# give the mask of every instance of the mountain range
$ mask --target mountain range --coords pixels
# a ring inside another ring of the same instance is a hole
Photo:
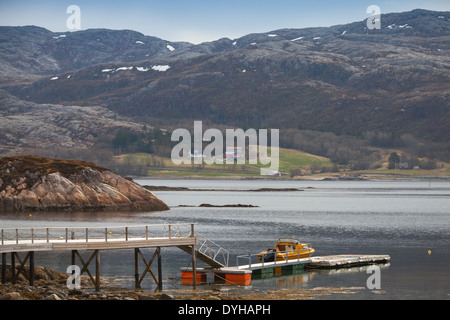
[[[450,138],[450,12],[437,12],[418,9],[408,12],[381,15],[381,29],[368,29],[365,20],[336,26],[295,29],[284,29],[246,35],[237,39],[224,38],[195,45],[187,42],[172,42],[128,30],[93,29],[73,32],[57,33],[35,26],[17,27],[0,27],[0,148],[4,154],[19,147],[67,144],[72,147],[92,145],[98,135],[114,132],[122,128],[137,130],[144,124],[171,128],[192,126],[194,120],[202,120],[212,127],[271,128],[318,131],[360,137],[369,132],[412,136],[420,141],[448,145]]]

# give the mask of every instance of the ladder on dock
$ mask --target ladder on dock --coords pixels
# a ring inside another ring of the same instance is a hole
[[[203,262],[214,268],[221,268],[228,267],[229,259],[229,251],[225,249],[216,243],[209,239],[198,233],[195,233],[196,238],[197,236],[198,242],[197,247],[195,251],[196,257]],[[192,255],[192,245],[183,245],[177,247]]]

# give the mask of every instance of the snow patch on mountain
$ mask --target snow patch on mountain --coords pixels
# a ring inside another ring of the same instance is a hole
[[[169,65],[154,65],[153,67],[152,65],[152,70],[163,72],[167,71],[170,67]]]

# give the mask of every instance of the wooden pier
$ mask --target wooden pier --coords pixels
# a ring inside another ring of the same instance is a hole
[[[41,228],[12,228],[0,229],[0,252],[2,256],[2,283],[6,283],[7,255],[10,254],[11,259],[12,283],[16,281],[21,272],[28,278],[31,286],[34,282],[34,257],[36,252],[45,251],[71,251],[71,265],[76,265],[77,259],[82,263],[81,274],[86,272],[97,290],[100,290],[100,250],[134,249],[134,272],[136,288],[141,288],[141,284],[147,273],[151,275],[158,289],[162,289],[161,247],[178,247],[192,256],[192,268],[181,268],[181,284],[192,285],[196,288],[197,283],[205,283],[207,279],[207,274],[213,274],[215,280],[219,280],[227,284],[240,285],[250,285],[252,279],[257,279],[304,271],[304,269],[340,268],[388,262],[391,258],[387,255],[361,255],[357,254],[322,256],[266,262],[254,262],[258,254],[240,256],[236,257],[236,267],[229,267],[229,252],[207,238],[194,232],[194,224],[177,224],[99,227],[63,227]],[[155,248],[154,252],[148,261],[141,250],[143,248]],[[210,266],[206,268],[197,268],[197,258]],[[95,276],[90,272],[89,267],[92,261],[95,261]],[[139,271],[139,260],[144,261],[145,267],[143,273]],[[157,277],[151,267],[156,258],[157,264]],[[92,251],[89,256],[83,258],[81,252]],[[24,267],[29,260],[29,273]],[[20,253],[25,253],[25,257],[21,258]]]
[[[194,232],[194,224],[161,224],[154,225],[99,227],[82,227],[22,228],[12,228],[0,229],[0,252],[2,256],[2,283],[6,283],[6,272],[7,254],[11,254],[12,283],[16,281],[19,274],[23,273],[28,279],[32,286],[34,282],[34,257],[36,252],[45,251],[71,251],[71,265],[76,265],[76,258],[82,263],[81,273],[87,273],[95,286],[96,290],[100,290],[100,250],[134,249],[135,261],[135,288],[140,288],[142,280],[147,273],[151,274],[158,288],[162,290],[161,247],[179,247],[185,251],[189,250],[192,257],[193,274],[196,274],[197,238]],[[156,248],[148,263],[140,248]],[[152,262],[157,258],[158,267],[158,275],[157,278],[151,269]],[[145,269],[141,275],[139,271],[139,257],[144,261]],[[95,259],[95,277],[89,269],[89,265]],[[85,260],[79,251],[91,251],[90,256]],[[29,275],[25,270],[25,264],[29,261]],[[20,253],[26,253],[24,258],[20,258]],[[16,272],[16,262],[20,263]],[[192,285],[196,286],[195,279]]]

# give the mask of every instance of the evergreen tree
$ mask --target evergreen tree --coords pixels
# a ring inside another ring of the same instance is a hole
[[[392,152],[389,157],[388,161],[389,163],[388,168],[391,169],[395,169],[396,167],[400,162],[400,158],[398,154],[396,152]]]

